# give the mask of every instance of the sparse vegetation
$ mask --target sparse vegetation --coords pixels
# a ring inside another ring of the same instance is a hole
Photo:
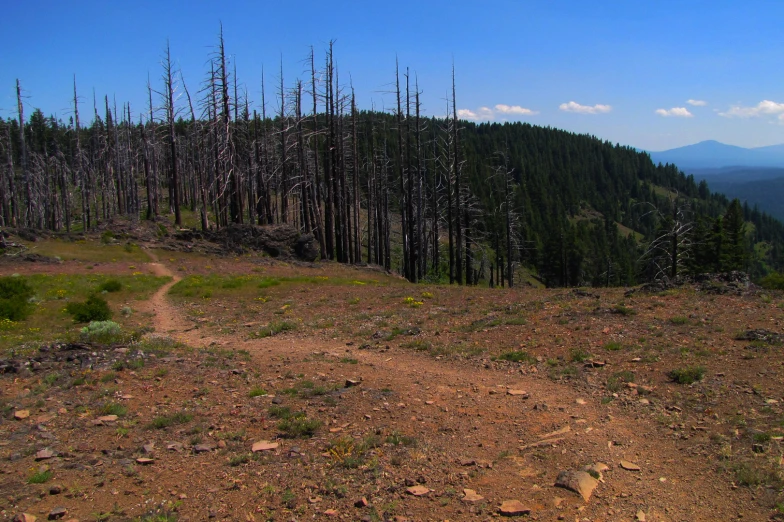
[[[682,384],[691,384],[703,379],[707,369],[703,366],[689,366],[686,367],[675,369],[669,372],[669,377],[675,382]]]

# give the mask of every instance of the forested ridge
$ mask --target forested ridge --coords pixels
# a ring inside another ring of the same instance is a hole
[[[647,154],[589,136],[521,123],[474,123],[458,120],[454,77],[444,117],[423,117],[416,75],[390,64],[396,103],[390,112],[360,111],[350,83],[341,82],[330,44],[321,57],[311,51],[308,77],[288,83],[281,69],[273,86],[261,84],[261,100],[253,105],[227,56],[222,32],[199,86],[187,86],[166,48],[158,85],[148,85],[148,106],[135,108],[105,96],[84,101],[74,79],[72,113],[66,122],[36,110],[26,115],[21,82],[17,81],[18,116],[0,122],[0,226],[72,232],[90,231],[115,216],[150,220],[170,215],[176,225],[212,229],[246,223],[288,223],[317,238],[322,258],[348,263],[371,262],[399,272],[410,280],[441,280],[461,284],[517,284],[527,273],[550,286],[629,285],[658,278],[710,271],[745,270],[758,277],[783,266],[784,226],[768,215],[715,193],[671,165],[654,165]]]

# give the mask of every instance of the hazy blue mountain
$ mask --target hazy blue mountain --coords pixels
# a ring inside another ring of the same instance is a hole
[[[655,163],[669,163],[677,165],[682,171],[689,172],[693,169],[713,169],[733,166],[756,167],[784,167],[784,144],[754,148],[746,148],[724,144],[714,140],[708,140],[691,145],[658,152],[648,152]]]

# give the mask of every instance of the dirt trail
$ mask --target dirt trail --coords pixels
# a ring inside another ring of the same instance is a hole
[[[418,433],[424,443],[443,452],[435,464],[412,463],[410,473],[441,469],[430,480],[457,476],[464,468],[453,469],[463,459],[497,463],[472,482],[495,501],[520,496],[550,515],[566,496],[577,512],[604,520],[626,520],[642,509],[654,520],[671,521],[686,518],[698,520],[734,518],[738,512],[763,516],[747,491],[741,491],[729,502],[721,498],[724,484],[705,485],[703,479],[712,473],[711,464],[671,438],[662,438],[661,428],[645,414],[647,406],[635,404],[609,415],[600,402],[603,395],[592,385],[578,389],[539,376],[522,374],[517,368],[494,368],[465,361],[437,360],[416,353],[361,350],[347,347],[344,342],[308,334],[252,340],[241,334],[218,335],[209,339],[167,299],[167,293],[181,278],[170,270],[152,251],[146,250],[152,261],[149,266],[157,276],[171,276],[173,280],[160,288],[149,301],[154,329],[197,348],[213,343],[248,350],[258,367],[295,368],[311,375],[328,375],[332,378],[360,378],[366,391],[346,415],[357,423],[377,423],[378,428]],[[599,461],[608,463],[612,468],[591,504],[583,505],[551,486],[553,478],[561,470]],[[635,461],[645,468],[642,474],[625,471],[617,466],[622,459]],[[558,430],[566,430],[555,442],[541,445],[536,442]],[[398,390],[395,402],[374,396],[384,389]],[[336,365],[347,356],[359,363],[348,368]],[[512,396],[507,390],[526,390],[530,400]],[[510,458],[498,458],[519,446],[519,454]],[[190,486],[196,490],[203,485],[194,481]]]
[[[156,276],[163,277],[167,276],[173,279],[161,287],[152,295],[148,302],[149,310],[153,315],[153,325],[156,332],[170,334],[176,337],[180,337],[187,333],[192,329],[188,323],[182,319],[180,312],[169,302],[166,296],[171,288],[182,279],[162,263],[160,261],[156,254],[148,249],[144,250],[153,262],[147,264],[152,270]]]

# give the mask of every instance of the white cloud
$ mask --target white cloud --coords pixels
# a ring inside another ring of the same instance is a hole
[[[519,115],[531,115],[538,114],[538,112],[518,105],[511,106],[503,104],[495,104],[495,110],[500,113],[504,114]]]
[[[567,112],[572,112],[584,114],[594,114],[607,113],[611,111],[612,107],[608,105],[597,104],[593,106],[589,106],[581,105],[573,101],[566,103],[562,103],[559,107],[560,110]]]
[[[457,114],[459,118],[474,121],[488,121],[496,119],[497,116],[522,116],[539,114],[538,112],[518,105],[514,105],[496,104],[493,109],[483,106],[475,110],[467,109],[458,109]]]
[[[475,121],[482,120],[491,120],[495,117],[491,108],[485,107],[481,107],[475,111],[468,109],[458,109],[457,114],[458,118]]]
[[[702,107],[707,105],[707,101],[693,99],[689,99],[688,101],[687,99],[687,103],[693,106],[698,106]]]
[[[726,117],[736,117],[743,118],[758,117],[764,115],[774,115],[779,114],[779,120],[784,113],[784,103],[779,103],[768,100],[764,100],[752,107],[746,107],[737,105],[731,106],[729,110],[725,112],[719,112],[718,115]]]
[[[655,112],[661,116],[666,117],[671,117],[669,116],[678,117],[692,117],[693,115],[688,109],[680,107],[675,107],[668,110],[666,109],[657,109]]]

